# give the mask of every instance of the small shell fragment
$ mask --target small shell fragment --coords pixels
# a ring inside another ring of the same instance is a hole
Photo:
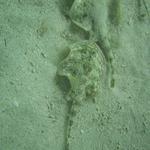
[[[91,13],[92,5],[92,1],[90,0],[75,0],[70,10],[69,15],[73,23],[77,25],[79,27],[86,31],[90,31],[92,27],[91,15],[90,11]]]

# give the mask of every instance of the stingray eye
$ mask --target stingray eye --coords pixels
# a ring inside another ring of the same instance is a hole
[[[58,86],[59,84],[60,89],[66,93],[68,93],[69,92],[71,88],[71,84],[69,78],[66,76],[61,75],[63,76],[59,75],[57,75],[57,80],[56,78],[57,82]]]

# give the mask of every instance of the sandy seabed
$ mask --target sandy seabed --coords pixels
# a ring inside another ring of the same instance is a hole
[[[89,35],[84,26],[79,28],[67,14],[74,1],[60,0],[0,0],[0,150],[66,150],[66,119],[68,106],[62,92],[56,84],[55,79],[58,64],[61,58],[60,57],[64,50],[71,44],[75,42],[87,39]],[[150,0],[94,0],[93,3],[94,10],[92,14],[93,20],[92,28],[90,34],[97,40],[105,55],[112,58],[110,67],[111,73],[107,72],[99,94],[95,103],[89,101],[78,107],[76,116],[73,118],[73,122],[69,139],[69,150],[150,150],[150,13]]]

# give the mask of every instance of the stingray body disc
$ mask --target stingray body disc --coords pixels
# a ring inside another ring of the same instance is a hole
[[[63,89],[66,89],[66,94],[68,97],[68,99],[73,100],[75,104],[76,103],[80,103],[84,100],[90,98],[94,99],[100,88],[103,78],[103,76],[105,72],[105,67],[106,65],[105,58],[101,50],[95,42],[87,41],[84,41],[73,44],[69,48],[70,51],[67,57],[59,64],[57,72],[58,77],[63,81],[60,82],[64,84],[62,85]]]

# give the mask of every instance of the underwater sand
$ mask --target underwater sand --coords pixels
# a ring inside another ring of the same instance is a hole
[[[0,150],[146,150],[150,150],[150,0],[93,0],[93,5],[94,9],[91,17],[93,22],[89,19],[82,28],[75,24],[68,16],[68,12],[73,4],[73,0],[0,0]],[[58,65],[62,59],[61,55],[67,47],[73,43],[79,42],[83,40],[89,40],[89,29],[93,39],[96,39],[105,56],[107,64],[107,70],[105,76],[100,79],[102,83],[99,90],[100,91],[94,102],[91,100],[86,101],[76,109],[76,114],[73,118],[73,123],[71,127],[69,140],[69,148],[66,149],[66,132],[67,124],[66,117],[68,114],[68,104],[65,99],[64,94],[57,84],[55,79]]]

